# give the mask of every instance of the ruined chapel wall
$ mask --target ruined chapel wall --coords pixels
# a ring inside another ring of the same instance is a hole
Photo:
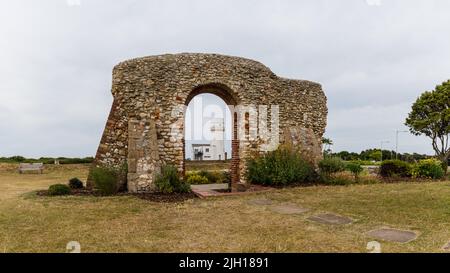
[[[130,120],[136,120],[142,123],[144,127],[154,123],[157,143],[160,165],[171,164],[177,166],[182,172],[184,161],[183,143],[172,135],[174,125],[177,121],[182,134],[184,121],[182,112],[178,112],[179,106],[185,105],[192,91],[203,86],[208,86],[212,89],[217,88],[226,88],[236,104],[245,106],[250,105],[280,105],[280,141],[284,139],[284,128],[299,126],[312,129],[317,138],[321,138],[325,128],[327,111],[326,104],[326,98],[319,84],[307,81],[291,80],[280,78],[263,65],[254,61],[241,58],[210,54],[177,54],[169,55],[153,56],[125,61],[114,67],[112,93],[115,100],[96,157],[96,165],[104,165],[117,166],[127,161],[129,140],[128,132]],[[239,158],[244,158],[253,152],[259,149],[260,142],[256,141],[240,141]],[[241,159],[240,164],[241,175],[245,172],[245,162]]]

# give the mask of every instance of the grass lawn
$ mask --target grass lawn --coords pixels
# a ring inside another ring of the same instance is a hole
[[[203,170],[214,171],[218,171],[229,170],[231,166],[231,160],[226,160],[228,161],[185,161],[186,166],[186,171],[199,171]]]
[[[80,241],[82,252],[366,252],[367,242],[374,241],[363,233],[379,227],[390,227],[417,231],[420,235],[415,241],[405,244],[382,242],[382,252],[442,252],[441,247],[450,240],[450,182],[382,184],[327,187],[323,186],[280,190],[257,194],[203,200],[197,199],[178,204],[154,203],[129,196],[113,197],[39,197],[31,192],[43,189],[54,183],[64,183],[70,178],[76,176],[85,181],[89,166],[77,165],[49,166],[43,175],[31,174],[20,175],[16,173],[16,166],[3,164],[0,167],[0,252],[64,252],[68,241]],[[262,197],[272,199],[277,203],[290,202],[312,210],[299,216],[277,214],[266,207],[247,204],[248,200]],[[357,222],[344,226],[327,226],[308,221],[307,217],[320,212],[332,212],[353,218]]]

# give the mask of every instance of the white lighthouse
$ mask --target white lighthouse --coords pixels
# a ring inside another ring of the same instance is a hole
[[[212,134],[211,147],[213,160],[225,160],[225,151],[224,146],[225,132],[224,119],[213,119],[210,121],[211,127],[211,136]]]
[[[225,127],[223,118],[210,118],[206,123],[209,128],[209,135],[210,143],[198,144],[192,144],[192,156],[193,160],[226,160],[224,144],[225,136]]]

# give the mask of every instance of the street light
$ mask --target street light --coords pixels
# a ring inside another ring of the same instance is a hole
[[[410,131],[402,130],[396,130],[396,159],[398,159],[398,147],[399,133],[406,133]]]
[[[381,150],[381,162],[383,162],[383,145],[385,142],[386,144],[391,142],[389,141],[381,141],[381,148],[380,146]]]

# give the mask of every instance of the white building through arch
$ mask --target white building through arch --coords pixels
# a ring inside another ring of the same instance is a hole
[[[211,140],[207,143],[192,144],[192,160],[227,160],[227,154],[225,151],[224,143],[225,139],[225,127],[223,118],[211,118],[207,121],[208,131],[209,131]]]

